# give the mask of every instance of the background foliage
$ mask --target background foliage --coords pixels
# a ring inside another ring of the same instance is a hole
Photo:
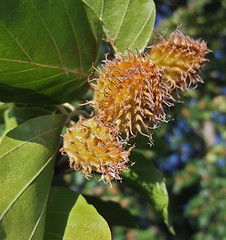
[[[198,1],[156,1],[157,11],[159,14],[159,24],[157,28],[161,33],[171,32],[176,26],[181,25],[181,31],[186,34],[192,37],[205,39],[213,53],[209,55],[210,63],[206,66],[203,74],[202,74],[205,84],[199,85],[198,89],[189,92],[182,98],[183,104],[177,104],[172,115],[173,120],[158,132],[156,132],[156,138],[161,140],[161,136],[171,144],[163,146],[156,159],[156,163],[165,173],[170,202],[170,211],[173,217],[174,228],[177,234],[173,239],[193,239],[197,240],[206,239],[225,239],[226,231],[224,226],[226,211],[226,201],[225,197],[226,183],[225,177],[226,173],[226,130],[225,126],[226,120],[226,110],[225,106],[226,98],[225,84],[226,76],[225,68],[226,52],[226,30],[225,26],[226,20],[224,13],[226,9],[226,1],[221,1],[202,0]],[[159,229],[159,234],[162,235],[162,239],[169,239],[169,237]]]
[[[225,240],[226,202],[225,198],[226,188],[226,127],[225,87],[226,37],[226,0],[156,1],[156,20],[155,31],[168,36],[179,24],[183,33],[195,38],[205,39],[213,53],[209,54],[211,62],[206,66],[202,75],[205,84],[183,95],[182,100],[170,112],[172,120],[153,133],[154,145],[150,148],[145,139],[139,137],[136,141],[137,150],[132,152],[131,161],[137,162],[124,176],[123,184],[114,182],[110,188],[96,178],[86,181],[83,175],[68,168],[67,158],[58,153],[61,132],[65,132],[65,123],[68,107],[62,115],[61,103],[68,101],[77,108],[90,112],[90,108],[78,106],[93,95],[85,82],[92,69],[92,65],[99,64],[107,51],[110,58],[113,54],[113,50],[123,52],[128,48],[143,50],[150,39],[155,18],[154,2],[150,1],[128,1],[115,0],[95,1],[83,0],[31,1],[27,0],[6,2],[0,0],[0,102],[0,132],[2,136],[0,147],[0,196],[0,239],[43,239],[78,239],[82,235],[84,239],[111,239],[111,235],[115,240],[128,239],[158,239],[162,240],[175,239],[209,239]],[[174,226],[176,235],[172,235]],[[102,37],[107,41],[101,43]]]

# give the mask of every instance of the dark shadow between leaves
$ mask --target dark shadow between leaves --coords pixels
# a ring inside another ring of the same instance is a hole
[[[85,82],[85,83],[80,86],[73,91],[68,93],[69,94],[65,94],[63,91],[60,96],[59,94],[57,97],[51,97],[44,94],[41,94],[33,90],[29,89],[12,87],[5,84],[0,83],[1,94],[0,97],[0,101],[5,102],[11,102],[28,104],[37,105],[42,105],[40,104],[47,105],[58,104],[78,99],[82,97],[87,90],[88,88],[88,83]],[[58,95],[56,94],[50,93],[53,95]],[[70,90],[71,91],[71,88],[69,88]]]
[[[84,195],[84,196],[88,203],[93,205],[104,218],[108,223],[111,226],[122,226],[130,228],[136,228],[135,219],[133,215],[126,209],[120,206],[120,204],[116,202],[110,201],[104,201],[96,197],[92,196]]]
[[[6,238],[6,234],[3,226],[2,227],[2,222],[0,222],[0,239],[5,239]]]
[[[60,103],[58,102],[57,102],[51,98],[42,94],[38,93],[35,91],[30,89],[18,88],[10,86],[0,83],[0,87],[1,91],[0,101],[5,102],[16,102],[30,104],[40,104],[42,103],[49,104]]]
[[[75,204],[79,195],[79,194],[76,193],[70,190],[63,187],[52,187],[50,193],[47,206],[46,219],[45,231],[43,240],[50,240],[63,239],[64,233],[67,223],[69,215],[71,210]]]

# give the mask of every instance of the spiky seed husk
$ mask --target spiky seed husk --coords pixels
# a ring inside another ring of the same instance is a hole
[[[169,91],[172,91],[176,89],[187,90],[191,85],[196,86],[197,82],[203,82],[199,75],[200,69],[208,59],[205,58],[205,55],[210,52],[205,41],[195,40],[190,37],[183,35],[178,29],[172,33],[169,38],[164,39],[162,36],[160,40],[154,43],[149,54],[151,59],[155,64],[166,68],[163,75],[164,80],[167,82]]]
[[[93,172],[97,172],[101,174],[101,179],[108,183],[113,179],[121,180],[121,175],[124,170],[128,168],[126,164],[130,161],[128,157],[132,148],[125,152],[124,145],[117,137],[115,133],[111,128],[104,126],[100,123],[96,117],[89,119],[82,119],[74,125],[67,129],[66,134],[62,136],[64,141],[63,142],[63,147],[60,151],[67,154],[70,162],[70,166],[77,170],[81,169],[85,174],[86,179],[91,176]]]
[[[120,133],[126,133],[127,139],[132,135],[136,135],[137,131],[143,134],[142,125],[148,133],[150,128],[158,126],[160,121],[166,121],[166,116],[163,107],[164,104],[170,106],[171,104],[169,100],[171,97],[166,89],[166,85],[162,80],[163,69],[160,67],[153,64],[152,63],[149,56],[138,54],[137,56],[129,52],[127,57],[117,54],[114,60],[111,61],[106,59],[102,70],[98,69],[99,74],[99,78],[95,80],[97,84],[92,84],[94,91],[94,95],[93,99],[90,103],[93,107],[96,114],[104,124],[113,127]]]

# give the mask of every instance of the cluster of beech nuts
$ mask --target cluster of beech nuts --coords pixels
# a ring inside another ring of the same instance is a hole
[[[93,99],[89,103],[94,110],[95,116],[89,119],[82,119],[68,128],[66,133],[63,137],[64,141],[61,152],[68,154],[70,166],[77,170],[81,169],[85,174],[86,178],[91,177],[93,172],[97,172],[101,174],[100,180],[109,183],[112,179],[121,180],[121,176],[124,170],[128,168],[129,157],[132,147],[126,151],[126,145],[130,139],[138,134],[147,135],[151,140],[151,135],[150,130],[159,126],[162,121],[166,121],[166,117],[165,108],[172,106],[180,91],[185,91],[197,85],[197,83],[202,81],[199,75],[201,68],[206,61],[205,55],[210,52],[205,41],[194,40],[183,34],[178,29],[167,38],[160,37],[150,48],[148,53],[139,53],[135,54],[129,51],[127,55],[117,54],[112,61],[105,59],[102,69],[98,69],[99,77],[89,81],[94,93]]]

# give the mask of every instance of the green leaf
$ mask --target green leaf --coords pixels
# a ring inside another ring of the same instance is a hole
[[[63,237],[69,214],[75,203],[77,199],[79,194],[76,193],[64,187],[51,187],[51,191],[50,192],[47,206],[46,217],[46,223],[44,236],[44,240],[54,240],[63,239]]]
[[[4,135],[5,129],[5,125],[4,124],[0,124],[0,138]]]
[[[55,112],[56,111],[56,107],[51,105],[52,109],[44,108],[36,106],[20,106],[12,105],[11,108],[5,111],[4,116],[5,128],[3,134],[3,135],[19,125],[33,118],[45,115],[49,115]]]
[[[96,14],[103,23],[104,27],[104,31],[106,36],[107,41],[111,43],[115,51],[124,53],[128,49],[133,51],[137,49],[140,51],[143,51],[147,44],[151,36],[153,30],[155,19],[155,3],[151,0],[113,0],[83,0]]]
[[[80,0],[56,0],[52,1],[40,0],[18,0],[8,1],[0,0],[0,86],[1,92],[0,101],[9,102],[13,101],[18,102],[37,104],[44,103],[56,103],[63,102],[79,98],[85,88],[87,88],[86,79],[92,66],[96,60],[102,35],[101,23],[97,17],[91,19],[87,17],[85,4]],[[95,23],[95,29],[90,25]]]
[[[4,115],[5,111],[6,111],[12,107],[12,104],[10,103],[4,103],[0,102],[0,123],[4,123]]]
[[[51,105],[52,109],[46,107],[34,106],[18,106],[14,105],[10,110],[8,114],[9,118],[10,116],[14,116],[16,119],[19,125],[33,118],[46,115],[49,115],[55,112],[56,112],[56,106],[52,106]]]
[[[15,128],[19,125],[17,120],[15,116],[11,114],[11,109],[10,109],[6,111],[5,110],[4,117],[5,125],[5,129],[3,133],[3,135],[4,135],[11,130]]]
[[[94,240],[98,239],[111,240],[111,233],[107,223],[98,213],[96,209],[91,205],[87,203],[85,199],[80,195],[70,213],[65,231],[63,240],[68,240],[72,239],[77,240],[83,239],[84,240]]]
[[[56,240],[60,239],[69,240],[87,240],[91,240],[102,239],[106,240],[111,239],[111,235],[110,230],[106,221],[101,217],[93,206],[87,203],[85,199],[80,195],[68,189],[60,187],[52,187],[48,203],[46,223],[45,233],[44,240]]]
[[[32,119],[17,127],[6,134],[2,139],[0,146],[0,187],[0,239],[14,240],[35,239],[40,240],[43,236],[44,230],[45,214],[46,204],[52,178],[55,156],[58,148],[59,140],[59,136],[65,117],[64,115],[48,115]]]
[[[161,216],[168,227],[171,233],[175,233],[174,232],[173,228],[169,220],[168,213],[168,205],[169,201],[168,198],[168,194],[165,183],[165,180],[161,172],[157,169],[155,167],[151,161],[147,159],[141,154],[137,152],[133,152],[130,159],[136,163],[131,167],[129,169],[123,176],[123,182],[130,187],[140,194],[150,202]]]
[[[4,133],[6,130],[5,118],[4,115],[5,117],[5,112],[9,110],[8,109],[13,105],[10,103],[4,103],[0,102],[0,139],[4,134]]]

